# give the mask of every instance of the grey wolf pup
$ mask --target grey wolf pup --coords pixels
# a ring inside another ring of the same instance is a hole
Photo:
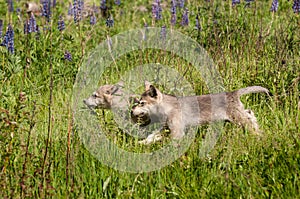
[[[174,139],[179,139],[183,137],[185,133],[184,132],[185,127],[189,126],[205,124],[217,121],[228,121],[248,128],[251,133],[260,134],[259,126],[256,118],[251,110],[243,108],[244,106],[240,100],[240,96],[245,94],[263,92],[268,94],[269,93],[268,89],[258,86],[252,86],[229,92],[196,96],[178,97],[171,95],[162,93],[150,83],[146,81],[145,84],[145,91],[142,95],[137,105],[132,107],[131,114],[132,116],[137,117],[150,118],[152,122],[160,122],[165,125],[167,125],[171,132],[170,137]],[[154,141],[153,138],[157,135],[151,135],[140,143],[149,144]]]
[[[137,101],[137,99],[138,95],[132,94],[126,94],[122,88],[123,88],[123,84],[124,83],[120,82],[114,85],[109,85],[109,84],[101,86],[89,97],[88,98],[83,100],[84,104],[86,104],[89,108],[94,109],[115,109],[124,111],[129,109],[132,103]],[[133,117],[132,115],[131,119],[132,119],[134,123],[140,123],[140,126],[145,126],[149,124],[150,122],[149,118],[145,117]]]
[[[83,100],[84,104],[86,104],[89,108],[96,109],[94,108],[103,109],[110,109],[114,108],[125,109],[128,107],[129,98],[130,97],[125,95],[124,91],[122,89],[123,85],[122,83],[118,83],[114,85],[105,85],[101,86],[88,98]]]

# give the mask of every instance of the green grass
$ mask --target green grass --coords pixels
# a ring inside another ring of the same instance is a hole
[[[35,34],[23,35],[23,24],[14,13],[8,13],[6,3],[0,3],[0,17],[4,22],[4,35],[7,24],[12,22],[15,33],[15,54],[9,54],[3,46],[0,50],[0,198],[183,198],[300,198],[300,134],[299,127],[300,103],[299,99],[300,61],[300,15],[292,13],[292,1],[280,2],[278,12],[274,13],[269,12],[271,2],[255,1],[245,8],[245,2],[232,8],[231,1],[189,1],[185,3],[189,10],[191,24],[187,27],[182,27],[178,24],[173,28],[198,41],[213,59],[222,78],[226,91],[253,85],[259,85],[268,88],[273,95],[269,97],[259,94],[243,96],[242,101],[255,112],[264,134],[259,138],[233,124],[225,124],[224,129],[216,145],[207,158],[199,158],[199,151],[207,130],[206,126],[200,128],[193,143],[185,154],[169,166],[153,172],[136,174],[117,171],[104,165],[87,150],[80,140],[72,112],[72,91],[76,76],[84,59],[99,43],[107,38],[133,28],[142,28],[145,20],[148,24],[152,24],[150,1],[142,1],[122,2],[120,7],[113,5],[110,11],[115,21],[114,27],[108,29],[105,25],[105,18],[97,14],[98,23],[94,26],[89,26],[89,19],[85,19],[77,25],[71,20],[66,22],[66,29],[62,33],[57,30],[57,20],[59,15],[66,15],[67,5],[66,1],[52,10],[53,16],[48,25],[42,17],[36,18],[41,30],[38,41]],[[119,78],[134,66],[149,63],[159,63],[172,66],[190,82],[196,94],[206,94],[208,90],[200,74],[189,63],[171,53],[148,49],[144,51],[134,51],[117,59],[117,65],[109,66],[100,80],[98,85],[117,82]],[[100,111],[99,122],[106,124],[106,134],[120,146],[131,151],[147,151],[159,148],[160,143],[149,148],[139,146],[127,135],[122,133],[113,121],[111,111]],[[170,27],[169,2],[163,10],[163,20],[155,22],[154,27],[160,27],[165,24]],[[196,12],[199,14],[202,32],[194,30]],[[70,62],[63,59],[66,50],[70,51],[74,59]],[[137,10],[140,6],[144,6],[149,10],[145,12]],[[15,7],[21,7],[22,3],[14,2]],[[22,21],[27,17],[22,11]]]

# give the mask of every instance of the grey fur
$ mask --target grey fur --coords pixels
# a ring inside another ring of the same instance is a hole
[[[132,116],[145,118],[150,117],[152,122],[160,122],[167,125],[171,132],[170,136],[174,139],[181,139],[184,135],[184,130],[186,126],[191,126],[205,124],[218,121],[229,121],[248,128],[251,133],[260,134],[259,126],[255,117],[253,111],[244,108],[244,106],[240,100],[240,96],[246,94],[263,92],[268,93],[268,89],[258,86],[253,86],[244,88],[231,92],[226,92],[214,94],[202,95],[198,96],[178,97],[162,93],[147,81],[145,83],[145,92],[142,94],[138,105],[132,108]],[[150,135],[149,138],[141,142],[148,144],[152,142]]]

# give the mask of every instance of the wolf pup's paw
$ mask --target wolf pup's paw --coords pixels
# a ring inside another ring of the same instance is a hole
[[[148,145],[156,142],[159,141],[163,138],[162,134],[160,132],[156,132],[156,133],[151,134],[145,139],[138,142],[139,144]]]

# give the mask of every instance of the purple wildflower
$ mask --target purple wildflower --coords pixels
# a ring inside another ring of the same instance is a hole
[[[9,23],[5,36],[4,34],[4,38],[1,44],[1,46],[5,46],[8,50],[9,52],[13,54],[14,52],[14,32],[11,25]]]
[[[171,11],[170,9],[171,13],[172,14],[176,14],[176,0],[172,0],[171,3]]]
[[[232,6],[234,6],[238,4],[240,4],[240,0],[232,0]]]
[[[3,31],[3,20],[0,19],[0,39],[2,37]]]
[[[106,0],[101,0],[100,5],[100,9],[104,11],[107,9],[106,2]]]
[[[111,17],[107,18],[106,22],[106,26],[110,28],[111,27],[113,27],[114,23],[114,21],[112,16],[109,16]]]
[[[166,25],[162,26],[160,34],[161,39],[165,41],[166,39],[166,33],[167,35],[166,30],[166,26],[164,26]]]
[[[29,20],[29,24],[27,25],[29,25],[28,30],[29,33],[33,32],[37,32],[37,26],[35,18],[33,13],[31,13],[31,16]]]
[[[171,20],[170,21],[172,26],[174,26],[176,23],[177,16],[176,15],[176,0],[172,0],[171,3],[171,11],[170,9],[171,13]]]
[[[160,0],[155,0],[155,2],[153,2],[152,7],[152,13],[153,17],[157,20],[159,20],[163,17],[162,16],[161,14],[162,10],[160,3]]]
[[[178,0],[177,5],[177,7],[184,8],[185,0]]]
[[[296,13],[300,13],[300,0],[294,0],[292,8],[295,14]]]
[[[119,0],[115,0],[115,4],[119,6],[121,3],[121,1]]]
[[[76,24],[79,20],[78,17],[79,19],[78,12],[78,2],[79,1],[75,0],[73,2],[73,11],[74,21]]]
[[[182,17],[181,25],[184,26],[190,25],[189,24],[189,13],[188,15],[189,12],[187,8],[186,8]]]
[[[68,14],[69,16],[73,16],[74,15],[74,11],[72,3],[69,3]]]
[[[63,18],[62,20],[62,16],[59,16],[58,25],[58,29],[59,31],[63,31],[65,28],[65,24]]]
[[[90,16],[90,25],[95,25],[97,21],[96,16],[94,14]]]
[[[51,13],[51,6],[50,2],[51,4],[50,0],[42,0],[42,16],[46,17],[47,21],[49,22],[50,17]]]
[[[278,0],[273,0],[270,10],[272,12],[276,12],[278,9],[279,4]]]
[[[13,2],[12,0],[7,0],[8,6],[8,10],[9,12],[13,12],[14,11]]]
[[[78,9],[77,7],[78,17],[80,21],[82,16],[82,11],[84,7],[84,1],[82,0],[78,0]]]
[[[28,34],[34,32],[38,32],[38,27],[33,13],[32,12],[30,18],[25,21],[24,24],[24,34]]]
[[[72,61],[72,56],[70,52],[66,50],[64,54],[64,59],[68,61]]]

